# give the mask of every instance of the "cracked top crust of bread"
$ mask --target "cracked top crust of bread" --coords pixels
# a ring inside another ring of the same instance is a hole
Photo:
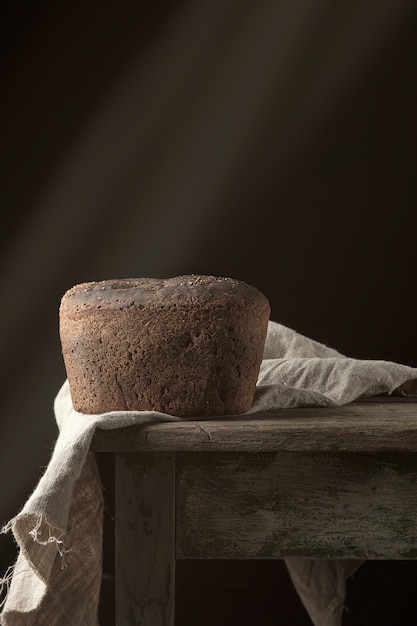
[[[259,290],[244,282],[233,278],[191,274],[170,278],[131,278],[85,282],[74,286],[65,293],[61,302],[61,312],[72,317],[84,314],[90,310],[96,313],[98,308],[107,310],[141,306],[161,308],[169,307],[194,306],[211,308],[222,307],[228,308],[254,304],[263,299],[267,305],[267,299]]]

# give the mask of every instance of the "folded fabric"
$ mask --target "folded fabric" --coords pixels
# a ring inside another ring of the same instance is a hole
[[[102,538],[102,492],[94,455],[88,450],[96,428],[111,429],[160,421],[179,421],[183,418],[155,412],[114,412],[97,415],[85,415],[76,412],[72,405],[68,382],[66,380],[55,398],[54,409],[59,433],[48,467],[21,511],[4,526],[3,532],[12,531],[19,547],[19,556],[10,574],[2,580],[6,593],[0,618],[4,626],[60,625],[67,623],[95,626],[98,622],[97,615],[101,578]],[[417,368],[386,361],[361,360],[349,358],[328,347],[278,323],[270,321],[253,407],[245,416],[256,419],[258,413],[271,409],[305,406],[333,406],[346,404],[364,396],[397,393],[417,394]],[[287,559],[286,563],[292,580],[315,626],[340,626],[346,590],[346,580],[361,563],[349,561],[319,561],[303,559]]]

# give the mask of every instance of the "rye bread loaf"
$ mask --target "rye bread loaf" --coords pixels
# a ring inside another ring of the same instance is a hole
[[[118,410],[154,410],[178,416],[198,416],[242,414],[251,408],[263,353],[270,311],[269,300],[257,289],[237,279],[209,276],[187,275],[164,279],[139,278],[82,283],[71,288],[62,297],[59,313],[59,328],[62,352],[74,408],[78,412],[94,414]]]

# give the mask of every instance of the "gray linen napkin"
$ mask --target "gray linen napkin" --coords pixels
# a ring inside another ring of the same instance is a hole
[[[54,409],[59,433],[48,467],[21,511],[4,526],[3,532],[12,531],[19,547],[19,556],[10,573],[2,581],[7,591],[0,619],[3,626],[56,626],[68,623],[96,626],[101,576],[102,524],[102,493],[94,456],[89,450],[95,428],[110,429],[159,421],[178,421],[182,418],[155,412],[115,412],[92,416],[78,413],[73,409],[68,384],[66,380],[55,398]],[[406,393],[417,394],[417,368],[385,361],[351,359],[278,323],[270,321],[253,407],[246,415],[255,419],[258,413],[273,408],[286,408],[298,406],[335,406],[345,404],[362,397],[404,389],[412,383]],[[361,563],[349,561],[321,561],[302,559],[287,559],[286,563],[295,587],[315,626],[340,626],[346,590],[346,580]]]

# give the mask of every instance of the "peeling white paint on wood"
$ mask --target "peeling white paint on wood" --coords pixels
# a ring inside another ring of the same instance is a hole
[[[174,455],[166,453],[155,454],[151,453],[125,453],[116,455],[116,623],[125,626],[172,626],[174,613],[174,591],[175,569],[174,542]]]
[[[116,481],[117,623],[153,626],[173,626],[174,616],[175,560],[183,558],[286,558],[293,557],[367,559],[417,559],[417,402],[390,398],[374,399],[336,408],[304,408],[275,411],[264,415],[158,423],[107,431],[96,430],[92,450],[116,452]]]
[[[371,455],[279,452],[243,454],[178,454],[177,487],[177,557],[182,558],[274,558],[299,556],[322,558],[417,558],[417,459],[415,455]]]

